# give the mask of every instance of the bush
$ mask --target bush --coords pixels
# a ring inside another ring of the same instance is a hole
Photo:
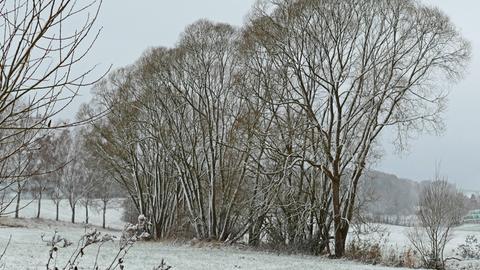
[[[417,263],[416,256],[417,253],[410,248],[405,252],[404,253],[403,258],[403,262],[401,266],[404,267],[412,268],[417,267]]]
[[[348,244],[346,248],[346,257],[353,260],[357,260],[366,263],[376,264],[383,262],[383,254],[382,250],[386,243],[389,233],[386,229],[380,226],[376,225],[366,224],[362,224],[364,225],[354,226],[354,236]]]
[[[403,251],[403,252],[397,248],[391,248],[390,251],[389,256],[383,258],[382,263],[384,265],[392,267],[397,267],[418,268],[420,265],[420,261],[418,257],[418,253],[414,250],[411,249],[413,248],[409,248]]]
[[[376,264],[382,262],[382,250],[380,241],[373,239],[365,239],[367,240],[359,239],[354,240],[350,241],[347,247],[346,252],[346,257],[353,260],[357,260],[366,263]]]
[[[456,255],[464,259],[469,260],[479,260],[480,258],[480,243],[477,237],[473,235],[468,235],[466,238],[465,243],[458,246],[457,250]]]

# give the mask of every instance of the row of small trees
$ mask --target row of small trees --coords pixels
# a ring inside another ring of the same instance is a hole
[[[67,164],[81,162],[71,158],[69,150],[60,148],[73,146],[59,133],[52,136],[52,131],[72,125],[52,120],[72,102],[82,88],[95,83],[99,77],[90,76],[94,68],[75,69],[82,63],[98,36],[100,29],[96,28],[95,23],[102,1],[93,0],[80,2],[69,0],[13,0],[0,2],[0,214],[4,214],[12,204],[16,204],[15,211],[17,216],[22,207],[21,202],[22,194],[26,188],[33,188],[33,192],[39,197],[38,212],[40,216],[41,201],[47,186],[56,191],[50,194],[57,205],[60,197],[67,196],[67,189],[62,187],[61,193],[57,181],[67,181],[67,175],[73,175],[74,166],[63,166]],[[56,162],[50,163],[53,156]]]
[[[89,208],[93,206],[102,210],[103,216],[103,224],[105,228],[105,215],[109,201],[115,196],[119,196],[119,189],[115,187],[104,171],[97,170],[97,161],[87,153],[81,132],[81,127],[73,130],[65,129],[45,134],[35,141],[38,148],[34,153],[20,153],[14,158],[17,162],[16,166],[23,169],[22,175],[8,179],[2,189],[3,198],[1,214],[15,213],[15,217],[19,217],[21,209],[36,201],[37,208],[36,217],[41,218],[42,199],[49,198],[55,205],[55,219],[59,221],[60,205],[61,201],[67,201],[71,212],[71,222],[75,223],[77,205],[82,204],[85,210],[85,223],[89,223]],[[14,210],[8,206],[15,204]]]
[[[108,115],[88,127],[85,137],[92,155],[100,159],[111,177],[124,186],[137,210],[151,218],[156,238],[170,237],[185,231],[199,239],[235,241],[247,235],[250,245],[257,245],[262,241],[287,246],[306,247],[313,252],[321,252],[329,248],[330,239],[334,238],[335,256],[343,257],[348,231],[358,209],[357,199],[359,182],[369,163],[377,159],[380,134],[388,127],[396,128],[400,148],[412,132],[442,130],[440,114],[443,110],[446,94],[437,82],[453,80],[460,76],[469,57],[469,46],[444,14],[417,1],[336,1],[335,0],[259,1],[242,29],[202,20],[186,28],[175,48],[153,48],[133,65],[115,71],[95,87],[95,99],[80,112],[86,119],[108,109]]]

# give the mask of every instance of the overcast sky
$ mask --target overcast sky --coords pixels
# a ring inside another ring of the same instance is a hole
[[[423,135],[412,141],[409,151],[400,155],[396,155],[386,139],[384,159],[375,166],[378,170],[395,174],[400,177],[416,180],[430,179],[434,173],[436,163],[441,163],[441,173],[463,188],[480,190],[480,100],[479,83],[480,60],[477,54],[480,50],[480,14],[480,2],[476,0],[424,0],[435,5],[448,14],[453,22],[472,44],[473,58],[466,78],[451,89],[450,100],[447,111],[444,116],[447,128],[446,132],[440,136]],[[237,25],[241,25],[255,0],[142,0],[130,1],[104,0],[98,24],[104,28],[87,60],[88,65],[100,64],[98,71],[99,73],[111,64],[115,68],[133,63],[145,49],[155,46],[173,46],[186,25],[203,18]],[[86,90],[76,104],[86,101],[91,97]],[[73,106],[64,117],[72,116],[79,106]]]
[[[458,184],[461,188],[480,190],[480,82],[479,78],[480,66],[480,33],[479,29],[480,19],[478,12],[480,8],[480,2],[476,0],[431,0],[426,2],[436,5],[448,15],[464,36],[471,42],[473,55],[467,74],[461,82],[451,88],[447,112],[445,114],[446,131],[440,136],[423,135],[411,142],[409,152],[404,154],[400,157],[394,154],[390,147],[386,147],[386,154],[382,162],[378,165],[378,169],[404,177],[416,180],[423,180],[431,178],[434,174],[435,164],[440,162],[440,173],[446,176],[449,180]]]

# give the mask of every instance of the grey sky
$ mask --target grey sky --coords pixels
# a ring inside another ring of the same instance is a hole
[[[480,190],[480,142],[479,138],[480,128],[480,98],[478,74],[480,70],[480,60],[477,54],[480,50],[480,36],[479,32],[480,18],[478,11],[480,7],[478,0],[426,0],[426,2],[436,5],[450,16],[453,23],[459,27],[466,38],[472,42],[473,58],[466,77],[451,89],[450,100],[447,111],[444,116],[448,128],[442,136],[423,135],[410,143],[410,151],[399,156],[394,154],[392,146],[386,145],[384,159],[376,165],[377,169],[403,177],[418,180],[429,179],[433,175],[436,163],[441,163],[441,173],[463,188],[476,189]],[[98,23],[105,28],[86,61],[89,65],[100,64],[98,72],[111,64],[116,68],[133,63],[147,48],[154,46],[173,46],[186,25],[202,18],[239,25],[241,24],[255,0],[143,0],[129,1],[105,0]],[[76,103],[86,102],[89,98],[88,91],[83,91],[83,96]],[[78,106],[74,105],[64,117],[71,116]]]
[[[463,188],[480,190],[480,142],[479,138],[480,128],[480,83],[479,79],[480,63],[478,52],[480,52],[480,17],[478,13],[480,3],[476,0],[464,0],[460,1],[450,0],[431,0],[425,1],[437,6],[450,16],[451,20],[471,43],[473,55],[468,72],[462,81],[451,89],[447,111],[444,115],[447,130],[440,136],[423,135],[411,142],[411,146],[408,152],[399,157],[394,154],[391,147],[385,147],[386,154],[377,167],[380,170],[393,173],[399,176],[419,180],[430,179],[434,174],[435,164],[440,162],[440,173]]]

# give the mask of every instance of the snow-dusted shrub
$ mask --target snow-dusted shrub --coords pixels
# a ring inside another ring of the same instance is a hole
[[[100,232],[95,229],[84,234],[78,242],[75,250],[69,254],[61,254],[62,256],[67,256],[69,259],[64,266],[57,265],[57,257],[62,253],[63,247],[64,246],[59,244],[62,243],[64,238],[61,237],[55,232],[50,243],[49,257],[46,266],[46,270],[67,270],[78,269],[82,259],[87,252],[91,252],[95,254],[95,259],[92,261],[81,263],[84,265],[90,264],[91,268],[96,270],[105,269],[103,270],[125,269],[125,256],[137,241],[142,239],[142,235],[139,236],[135,234],[128,238],[122,238],[119,244],[118,250],[115,254],[106,268],[100,268],[97,261],[103,245],[108,242],[115,242],[116,237],[112,235]],[[162,259],[162,260],[159,266],[153,268],[153,270],[168,270],[172,268]],[[129,235],[128,231],[123,233],[122,235]],[[42,234],[42,240],[45,238]]]
[[[47,246],[52,246],[50,247],[58,246],[67,247],[73,244],[72,242],[63,237],[62,237],[56,230],[51,238],[47,238],[46,239],[45,234],[40,235],[43,242],[47,243]]]
[[[57,265],[57,258],[60,254],[64,245],[58,245],[63,241],[57,241],[57,239],[65,239],[57,235],[56,230],[49,243],[50,246],[49,255],[46,265],[46,270],[57,270],[61,269],[63,270],[78,269],[81,260],[87,251],[89,251],[91,246],[95,245],[99,245],[96,251],[97,256],[93,263],[93,269],[100,269],[97,263],[98,255],[103,244],[114,240],[115,236],[108,234],[101,233],[96,230],[91,230],[83,235],[78,242],[77,247],[72,253],[68,255],[70,258],[64,266]],[[123,269],[123,259],[127,252],[133,244],[132,242],[120,247],[118,252],[108,268],[104,269],[107,270],[118,268]],[[42,235],[42,239],[44,242],[44,235]]]
[[[444,257],[445,246],[451,239],[452,228],[460,222],[464,213],[464,195],[453,186],[441,178],[437,174],[436,180],[424,186],[420,194],[417,216],[419,224],[408,233],[408,238],[414,249],[418,252],[419,256],[423,262],[423,267],[431,269],[438,269],[443,270],[448,259]]]
[[[476,270],[480,269],[480,261],[451,261],[447,263],[446,269],[449,270]]]
[[[166,263],[162,258],[162,260],[159,266],[153,268],[153,270],[168,270],[172,269],[172,266],[166,264]]]
[[[121,245],[126,242],[134,240],[135,241],[139,241],[137,240],[143,241],[152,239],[151,238],[151,236],[147,229],[146,224],[138,224],[140,223],[135,224],[127,223],[124,227],[120,241]]]
[[[468,235],[465,240],[465,243],[462,244],[457,247],[456,251],[456,255],[464,259],[469,260],[479,260],[480,258],[480,243],[477,237],[473,235]]]
[[[384,256],[383,250],[386,245],[388,239],[389,233],[386,229],[380,226],[372,225],[368,224],[364,224],[355,227],[354,234],[352,238],[349,242],[346,248],[346,257],[353,260],[357,260],[362,262],[375,264],[380,263],[384,260]]]
[[[383,254],[389,254],[383,256],[381,264],[386,266],[395,267],[399,267],[416,268],[420,267],[421,263],[417,255],[418,255],[416,251],[411,248],[408,248],[403,251],[397,247],[390,247],[388,251]]]
[[[85,232],[80,237],[77,243],[73,243],[65,238],[70,234],[60,235],[56,229],[51,235],[41,234],[41,241],[47,244],[46,248],[48,257],[45,257],[44,269],[49,270],[64,270],[87,269],[103,270],[124,269],[125,257],[127,253],[134,245],[139,240],[146,236],[148,237],[141,227],[144,223],[139,222],[133,226],[126,227],[130,231],[136,231],[131,237],[125,237],[122,241],[118,241],[116,236],[108,233],[101,232],[96,229],[85,229]],[[16,260],[18,255],[11,254],[8,250],[11,240],[15,238],[15,235],[11,236],[6,244],[0,243],[0,269],[19,269],[18,267],[13,268],[13,265],[6,265],[3,261],[4,256],[14,256]],[[159,265],[155,266],[151,265],[144,269],[167,270],[172,268],[162,259]],[[19,254],[20,258],[25,257],[25,259],[29,258],[31,254]],[[99,259],[107,263],[101,267],[98,262]],[[139,221],[144,221],[144,218],[139,218]],[[129,235],[125,231],[122,235]],[[111,248],[113,248],[113,255],[111,252]],[[36,269],[39,267],[31,266]],[[104,245],[110,242],[112,244]]]
[[[346,249],[346,257],[353,260],[357,260],[362,262],[376,264],[382,262],[382,243],[381,239],[355,239],[350,241]]]
[[[396,246],[392,246],[388,244],[390,232],[384,227],[382,225],[376,224],[363,223],[352,226],[354,228],[353,235],[346,248],[346,257],[350,259],[372,264],[379,264],[394,267],[399,267],[418,268],[420,265],[420,261],[417,256],[417,252],[409,248],[404,250]]]
[[[404,267],[413,268],[417,266],[416,252],[410,248],[403,254],[403,262],[402,266]]]

